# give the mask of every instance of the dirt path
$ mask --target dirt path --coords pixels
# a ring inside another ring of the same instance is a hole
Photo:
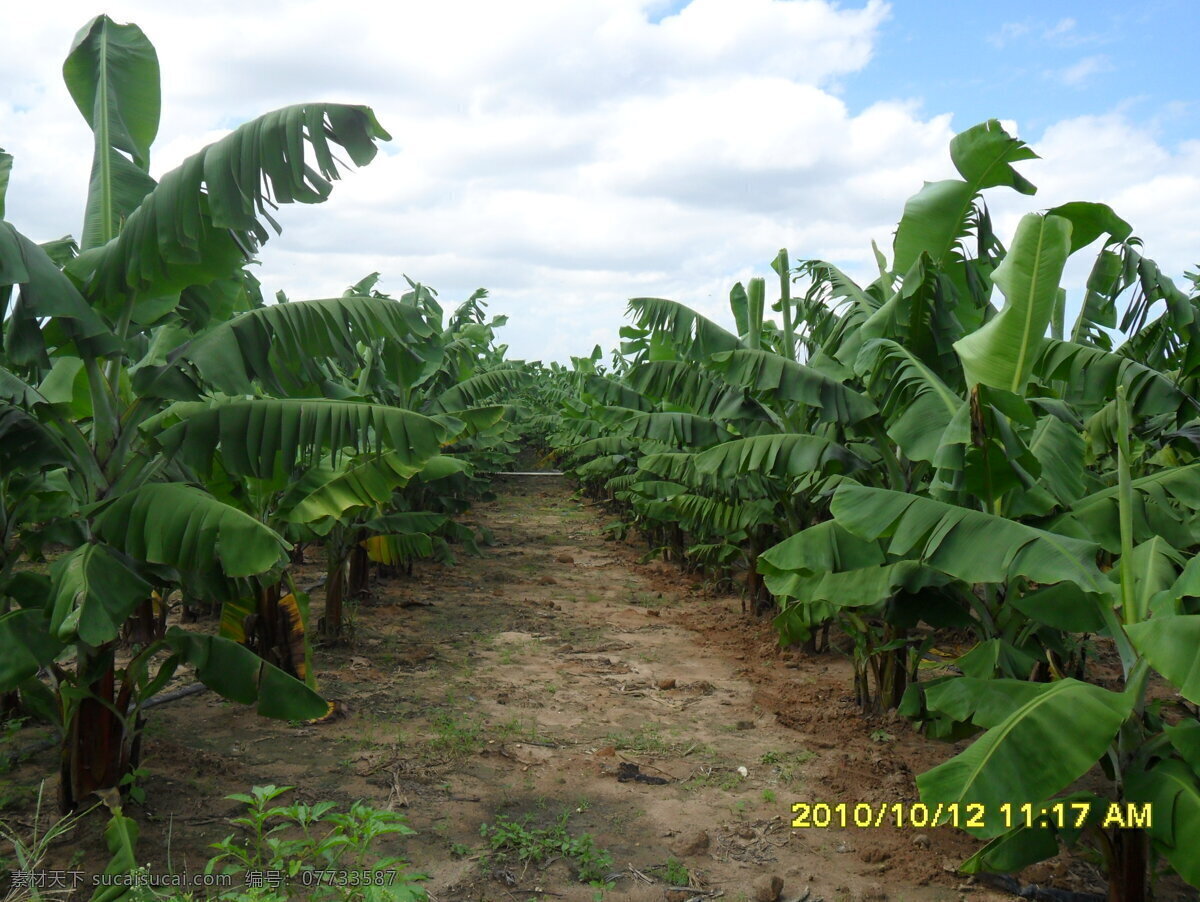
[[[322,692],[345,703],[350,716],[324,725],[291,725],[261,720],[242,707],[205,694],[155,710],[148,726],[142,858],[164,868],[169,848],[175,869],[199,870],[238,807],[222,797],[264,783],[295,785],[299,800],[367,801],[403,809],[419,834],[398,847],[429,879],[434,902],[462,900],[594,899],[563,860],[545,870],[488,860],[479,825],[529,815],[531,826],[548,826],[564,813],[572,836],[590,835],[613,855],[614,899],[760,898],[758,881],[781,878],[784,900],[934,900],[1003,898],[952,873],[973,842],[948,830],[791,829],[791,803],[915,802],[913,775],[951,752],[913,735],[903,723],[867,723],[853,709],[847,665],[838,655],[806,659],[774,647],[769,625],[747,622],[736,598],[712,596],[669,564],[638,564],[639,549],[603,539],[604,512],[578,502],[561,476],[498,479],[496,499],[473,510],[474,524],[491,529],[497,542],[480,558],[463,557],[454,567],[420,566],[416,578],[380,581],[355,613],[352,640],[317,653]],[[1080,878],[1061,867],[1044,875],[1063,887]],[[622,766],[635,766],[654,782],[617,779]],[[667,879],[685,876],[694,891],[669,893]]]

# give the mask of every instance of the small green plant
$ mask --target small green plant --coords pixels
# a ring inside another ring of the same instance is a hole
[[[588,832],[573,838],[567,828],[570,812],[563,812],[549,828],[530,827],[532,817],[528,815],[520,820],[513,820],[502,815],[497,816],[494,823],[481,825],[480,834],[487,842],[495,859],[502,861],[513,857],[525,865],[541,866],[561,857],[566,860],[575,868],[578,881],[597,887],[606,886],[606,878],[613,865],[613,859],[608,851],[597,848],[593,837]]]
[[[149,775],[149,771],[143,768],[137,768],[123,775],[120,781],[120,787],[129,800],[139,805],[144,803],[146,796],[145,789],[139,784]]]
[[[875,742],[880,743],[885,743],[894,741],[895,737],[887,731],[881,729],[879,730],[875,730],[870,733],[870,739]]]
[[[663,880],[670,885],[679,887],[688,886],[690,882],[690,871],[681,861],[672,856],[668,858],[662,869],[663,873]]]
[[[776,801],[776,793],[770,789],[764,789],[762,792],[762,798],[765,803],[770,804],[774,804]]]
[[[374,848],[380,837],[413,835],[402,815],[355,802],[347,813],[336,812],[334,802],[272,804],[293,787],[254,786],[249,794],[235,794],[225,797],[245,804],[246,813],[229,821],[247,834],[238,840],[231,834],[213,846],[219,853],[207,862],[205,873],[240,877],[249,885],[250,875],[277,875],[288,895],[253,898],[288,898],[298,894],[313,900],[365,900],[369,902],[419,902],[427,897],[419,883],[425,875],[409,873],[405,859],[394,856],[379,856]],[[220,896],[227,899],[244,896]]]

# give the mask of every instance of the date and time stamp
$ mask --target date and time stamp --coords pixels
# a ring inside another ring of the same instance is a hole
[[[1044,829],[1081,829],[1091,821],[1104,829],[1148,829],[1154,825],[1153,804],[1062,800],[1039,805],[1024,803],[1002,803],[992,806],[976,803],[927,804],[920,802],[793,802],[791,825],[795,830],[830,829],[908,828],[927,829],[942,826],[981,830]],[[72,889],[89,882],[94,886],[231,886],[232,877],[218,874],[156,875],[139,868],[135,874],[91,875],[90,882],[82,871],[15,871],[10,874],[13,887]],[[363,870],[305,869],[291,876],[272,870],[247,872],[242,878],[249,887],[276,888],[285,883],[313,887],[325,886],[348,887],[389,886],[396,880],[397,871],[384,869]]]
[[[796,829],[855,828],[863,829],[888,827],[924,829],[942,826],[984,830],[1027,828],[1080,829],[1093,820],[1105,829],[1146,829],[1153,826],[1153,807],[1149,802],[1144,804],[1086,801],[1059,801],[1042,805],[1007,803],[990,806],[979,803],[951,803],[931,805],[919,802],[864,803],[795,802],[792,806],[792,827]]]

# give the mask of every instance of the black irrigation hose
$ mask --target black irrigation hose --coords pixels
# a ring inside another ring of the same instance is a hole
[[[156,695],[145,702],[140,706],[144,710],[199,694],[208,688],[203,683],[194,682],[190,684],[174,690]],[[24,759],[59,744],[61,740],[59,736],[52,736],[32,743],[27,746],[19,748],[7,755],[4,759],[5,768],[10,769],[16,766]],[[306,594],[325,585],[327,579],[323,578],[299,590]]]
[[[1014,877],[988,874],[980,876],[982,882],[987,882],[997,888],[1033,902],[1106,902],[1107,897],[1099,894],[1063,890],[1031,884],[1021,885]]]

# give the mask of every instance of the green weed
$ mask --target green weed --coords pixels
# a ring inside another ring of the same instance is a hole
[[[805,750],[790,752],[768,751],[761,756],[760,763],[771,767],[771,774],[774,780],[785,785],[790,785],[799,779],[799,768],[805,763],[815,757],[815,753]]]
[[[435,716],[432,723],[435,733],[428,746],[432,751],[455,758],[464,758],[476,753],[482,746],[482,727],[478,722],[460,718],[456,712],[444,712]]]
[[[663,880],[669,885],[680,887],[689,885],[690,879],[690,870],[680,861],[674,857],[669,857],[662,869]]]
[[[523,864],[543,865],[558,858],[563,858],[574,867],[578,881],[595,886],[606,885],[606,878],[613,866],[613,859],[608,851],[597,848],[593,837],[588,832],[573,838],[567,828],[570,812],[563,812],[551,826],[543,828],[531,827],[532,815],[515,821],[502,815],[497,816],[494,823],[481,825],[480,834],[486,840],[495,860],[504,861],[513,858]]]

